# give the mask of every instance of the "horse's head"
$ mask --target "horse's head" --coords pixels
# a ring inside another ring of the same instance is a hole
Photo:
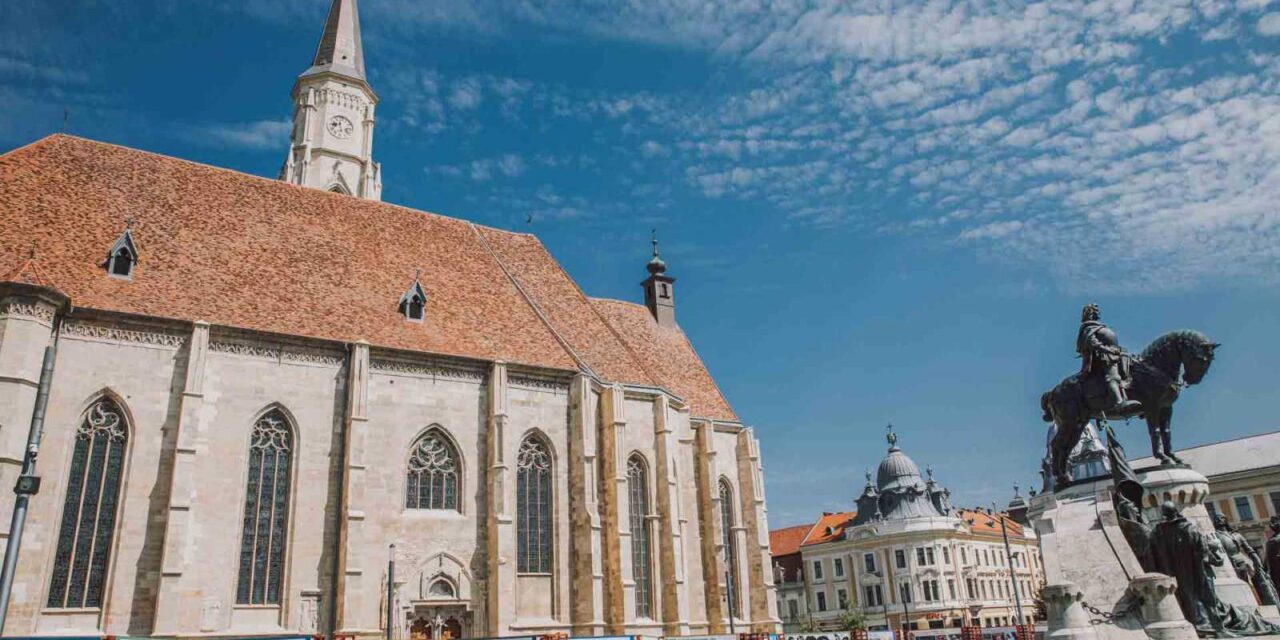
[[[1188,339],[1184,341],[1180,350],[1182,363],[1184,370],[1183,379],[1189,386],[1200,383],[1208,371],[1213,361],[1216,349],[1221,344],[1212,342],[1202,334],[1195,332],[1188,332]]]

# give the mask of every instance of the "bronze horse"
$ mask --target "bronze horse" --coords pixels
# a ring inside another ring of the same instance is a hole
[[[1079,375],[1069,376],[1041,397],[1043,419],[1056,425],[1056,433],[1050,446],[1051,470],[1057,485],[1061,486],[1071,481],[1069,457],[1090,419],[1126,419],[1136,416],[1145,416],[1152,445],[1152,455],[1165,465],[1182,463],[1173,453],[1170,431],[1173,405],[1179,397],[1181,387],[1198,384],[1208,372],[1218,346],[1198,331],[1181,330],[1165,334],[1157,338],[1138,356],[1131,355],[1131,379],[1127,397],[1139,402],[1141,407],[1127,415],[1102,415],[1106,391],[1101,380],[1082,380]]]

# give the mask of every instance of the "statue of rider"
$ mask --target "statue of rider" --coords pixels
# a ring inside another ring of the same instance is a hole
[[[1106,389],[1105,404],[1102,408],[1106,413],[1117,416],[1128,416],[1139,410],[1142,403],[1127,398],[1124,389],[1128,374],[1128,364],[1115,332],[1100,321],[1100,310],[1097,304],[1091,303],[1083,307],[1081,322],[1076,343],[1076,352],[1082,359],[1080,378],[1085,383],[1091,380],[1103,380]]]

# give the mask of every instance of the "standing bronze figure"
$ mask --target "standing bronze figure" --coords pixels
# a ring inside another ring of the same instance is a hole
[[[1273,584],[1280,584],[1280,516],[1272,516],[1270,520],[1271,535],[1267,540],[1264,547],[1264,556],[1267,570],[1272,580]]]
[[[1157,338],[1139,355],[1126,354],[1120,347],[1115,333],[1101,322],[1098,306],[1090,304],[1082,312],[1082,323],[1077,338],[1077,351],[1084,360],[1080,372],[1066,378],[1040,398],[1044,421],[1055,423],[1056,430],[1049,448],[1049,466],[1056,486],[1060,487],[1071,481],[1069,457],[1090,419],[1104,420],[1145,416],[1152,447],[1152,455],[1165,465],[1182,463],[1173,453],[1170,427],[1173,407],[1183,387],[1198,384],[1207,373],[1219,346],[1198,332],[1186,330],[1170,332]]]
[[[1222,514],[1216,514],[1213,519],[1218,540],[1240,579],[1253,586],[1261,605],[1276,605],[1280,599],[1277,595],[1275,587],[1261,558],[1244,537],[1233,529]]]

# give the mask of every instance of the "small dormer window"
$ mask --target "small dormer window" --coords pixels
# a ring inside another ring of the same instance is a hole
[[[110,248],[106,260],[103,265],[111,277],[131,280],[134,268],[138,260],[138,251],[131,230],[133,221],[129,220],[126,224],[126,229]]]
[[[425,315],[426,294],[420,283],[419,279],[416,275],[415,278],[409,289],[401,296],[399,303],[399,310],[404,316],[407,321],[416,322],[423,322]]]

